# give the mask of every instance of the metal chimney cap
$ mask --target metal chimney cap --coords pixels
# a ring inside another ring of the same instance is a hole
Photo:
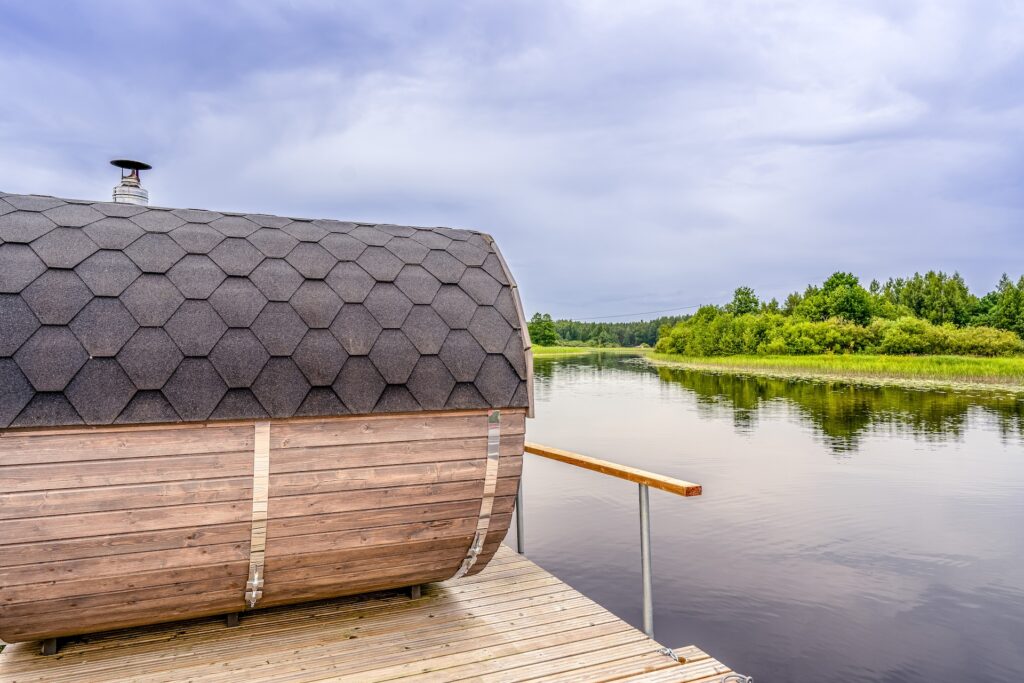
[[[148,170],[152,169],[152,166],[143,162],[125,159],[116,159],[109,162],[114,166],[123,169],[138,171],[143,170]]]
[[[143,162],[125,159],[116,159],[109,162],[114,166],[121,169],[121,176],[120,183],[113,190],[113,201],[117,203],[127,203],[141,205],[147,205],[149,200],[149,191],[142,187],[139,174],[143,170],[150,170],[151,166]]]

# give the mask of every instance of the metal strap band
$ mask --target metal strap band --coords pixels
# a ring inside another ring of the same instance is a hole
[[[488,414],[487,453],[483,492],[477,526],[473,539],[466,556],[453,578],[460,578],[466,575],[476,562],[482,551],[489,527],[497,484],[500,453],[500,410],[491,410]]]
[[[255,427],[253,477],[253,499],[250,548],[250,566],[245,595],[249,607],[254,608],[257,602],[262,596],[262,588],[264,584],[263,572],[264,568],[268,509],[270,437],[270,422],[256,422]]]

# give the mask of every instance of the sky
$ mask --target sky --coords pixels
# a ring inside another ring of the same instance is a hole
[[[843,269],[868,281],[933,269],[958,270],[977,294],[991,290],[1003,272],[1024,274],[1024,1],[672,1],[282,2],[73,2],[0,0],[0,191],[106,200],[118,176],[109,158],[135,157],[155,166],[143,179],[154,205],[478,229],[494,235],[519,283],[526,310],[579,319],[625,320],[654,317],[648,313],[728,301],[737,285],[751,286],[764,298],[784,296]]]

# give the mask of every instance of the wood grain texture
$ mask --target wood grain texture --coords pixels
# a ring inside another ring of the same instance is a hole
[[[524,448],[526,452],[582,468],[683,496],[699,496],[702,492],[701,485],[673,478],[632,467],[619,464],[564,450],[532,443],[525,443]]]
[[[116,485],[60,490],[33,491],[6,495],[0,513],[0,520],[107,511],[114,509],[124,510],[151,507],[162,507],[185,504],[245,500],[252,500],[252,481],[249,477],[220,478],[135,485]]]
[[[265,596],[257,606],[285,604],[443,580],[454,574],[471,543],[483,491],[487,441],[487,411],[452,411],[427,413],[276,420],[269,422],[269,466],[264,480],[254,470],[254,450],[260,442],[253,422],[0,431],[0,638],[10,642],[148,624],[244,609],[245,584],[254,547],[265,540]],[[490,560],[509,527],[522,464],[525,410],[503,411],[497,491],[480,567]]]
[[[311,683],[315,681],[577,681],[673,681],[679,683],[717,683],[731,670],[695,646],[677,648],[682,664],[659,652],[660,645],[507,547],[502,547],[490,565],[476,576],[425,586],[421,599],[411,600],[405,593],[389,592],[272,608],[243,615],[239,627],[227,629],[220,617],[198,619],[179,625],[157,625],[68,639],[56,657],[40,657],[36,643],[18,643],[0,653],[0,679],[27,683],[88,683],[134,681],[152,683],[249,681],[255,683]]]

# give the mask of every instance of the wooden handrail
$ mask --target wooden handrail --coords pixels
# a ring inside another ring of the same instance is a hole
[[[643,470],[543,445],[526,442],[525,447],[526,452],[629,481],[683,496],[699,496],[702,492],[701,485],[653,473]]]

